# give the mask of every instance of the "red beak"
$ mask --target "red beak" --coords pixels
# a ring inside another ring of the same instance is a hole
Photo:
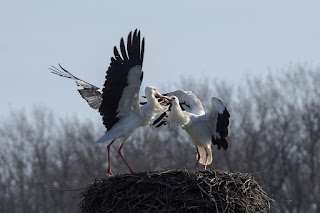
[[[157,97],[161,99],[161,100],[168,104],[169,103],[171,102],[171,98],[166,96],[162,96],[161,94],[157,93],[156,92],[155,97]]]

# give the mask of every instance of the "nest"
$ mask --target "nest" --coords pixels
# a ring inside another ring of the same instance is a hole
[[[119,212],[219,212],[266,212],[270,207],[271,200],[250,174],[232,173],[216,170],[212,171],[169,170],[160,172],[127,174],[106,178],[91,184],[79,195],[81,199],[79,212],[83,213],[96,212],[94,213]]]

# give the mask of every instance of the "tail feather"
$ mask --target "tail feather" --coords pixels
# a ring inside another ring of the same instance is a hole
[[[119,137],[119,134],[115,134],[115,133],[111,131],[107,131],[107,132],[92,144],[92,146],[97,147],[99,143],[102,143],[107,142],[113,139],[115,139]]]

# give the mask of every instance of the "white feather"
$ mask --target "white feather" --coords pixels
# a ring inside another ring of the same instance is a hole
[[[136,65],[129,70],[127,79],[128,83],[128,84],[123,90],[122,95],[118,104],[118,110],[117,108],[118,115],[116,115],[120,118],[127,116],[131,111],[139,112],[139,92],[141,83],[140,78],[142,70],[142,68],[140,65]]]
[[[126,113],[123,113],[123,115],[117,123],[100,138],[92,144],[96,147],[98,143],[102,143],[110,141],[110,140],[123,137],[125,141],[129,138],[133,131],[142,126],[149,124],[154,117],[159,114],[167,110],[167,107],[160,105],[154,95],[158,91],[153,87],[146,87],[145,91],[148,102],[143,106],[139,107],[139,111],[134,110],[130,108]]]
[[[214,107],[216,108],[211,110],[213,111],[216,110],[219,114],[223,114],[224,111],[226,107],[225,106],[218,98],[212,97],[212,107]]]
[[[212,155],[211,146],[212,136],[221,139],[220,134],[216,130],[217,121],[218,113],[222,114],[226,108],[222,102],[218,99],[214,97],[212,99],[212,103],[210,111],[206,113],[203,109],[201,101],[190,91],[186,92],[180,90],[173,92],[167,94],[170,95],[175,94],[171,97],[172,99],[172,103],[171,112],[167,114],[170,116],[166,119],[171,123],[181,126],[189,135],[197,148],[200,156],[199,163],[205,165],[209,165],[212,161]],[[181,102],[191,106],[183,111],[180,106]]]
[[[179,100],[180,103],[185,103],[184,106],[185,110],[190,113],[195,113],[193,114],[201,115],[205,114],[205,112],[203,106],[201,102],[192,91],[188,91],[178,90],[173,92],[167,93],[167,96],[176,96]]]

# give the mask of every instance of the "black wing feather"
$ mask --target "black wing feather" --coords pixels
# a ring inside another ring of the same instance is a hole
[[[212,138],[212,142],[213,144],[218,146],[218,150],[219,149],[222,147],[225,151],[228,147],[228,144],[226,139],[225,139],[228,135],[228,131],[229,121],[230,115],[226,107],[223,112],[223,114],[218,113],[217,123],[216,128],[216,132],[220,134],[221,138],[220,139],[218,138],[213,136]]]
[[[163,125],[167,125],[167,122],[166,121],[162,121],[155,127],[157,128]]]
[[[166,112],[164,112],[151,124],[154,125],[158,123],[166,116]]]
[[[142,42],[141,49],[141,53],[140,58],[141,62],[143,62],[144,50],[145,43],[145,39],[143,37]]]
[[[127,55],[125,47],[123,38],[121,38],[120,43],[120,48],[123,59],[124,60],[129,60],[128,56]]]
[[[104,84],[103,93],[103,98],[102,103],[99,109],[100,114],[103,118],[103,123],[108,131],[119,119],[117,116],[118,102],[119,102],[123,92],[123,89],[128,85],[127,78],[129,70],[133,67],[137,65],[142,65],[143,60],[144,44],[141,48],[141,53],[139,52],[140,48],[140,40],[137,36],[137,29],[132,37],[132,32],[129,33],[127,41],[127,52],[126,52],[123,40],[123,37],[120,41],[120,47],[122,58],[120,55],[116,47],[114,49],[114,57],[111,58],[111,62],[106,75],[106,80]]]

